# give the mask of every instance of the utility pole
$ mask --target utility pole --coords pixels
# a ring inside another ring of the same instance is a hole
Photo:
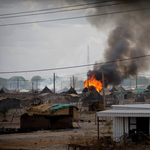
[[[136,90],[137,88],[137,74],[136,76]]]
[[[75,85],[74,76],[73,77],[73,87],[75,90]]]
[[[87,58],[88,70],[89,72],[89,45],[87,48]]]
[[[32,83],[32,94],[33,92],[33,81]]]
[[[54,91],[53,91],[55,95],[55,72],[53,75],[53,81],[54,87]]]
[[[87,73],[87,81],[88,93],[88,95],[90,91],[89,90],[89,73]]]
[[[105,91],[104,78],[104,70],[102,65],[102,78],[103,90],[103,99],[104,109],[105,111]]]
[[[17,83],[18,88],[18,92],[19,90],[19,78],[17,82],[18,84]]]
[[[70,78],[70,89],[71,87],[71,76]]]

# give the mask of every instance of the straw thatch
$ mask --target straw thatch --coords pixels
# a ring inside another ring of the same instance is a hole
[[[40,94],[45,93],[53,93],[46,85],[45,87],[40,93]]]
[[[111,92],[118,91],[114,86],[109,92]]]
[[[28,110],[28,115],[31,116],[35,114],[40,115],[70,115],[71,111],[73,116],[73,117],[77,117],[78,115],[78,108],[75,106],[71,104],[55,104],[49,103],[47,104],[43,104],[36,106],[31,106]]]
[[[65,93],[70,94],[77,94],[76,90],[72,87]]]

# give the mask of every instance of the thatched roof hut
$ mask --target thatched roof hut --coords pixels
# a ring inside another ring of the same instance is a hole
[[[45,87],[40,93],[40,94],[45,93],[53,93],[46,85]]]
[[[65,93],[68,94],[77,94],[76,90],[72,87]]]
[[[55,104],[50,103],[46,104],[42,104],[37,106],[31,106],[28,110],[28,115],[31,116],[35,114],[38,115],[73,115],[73,117],[77,117],[78,115],[78,108],[72,104]]]
[[[9,90],[4,87],[3,86],[0,90],[0,93],[9,93]]]
[[[121,85],[118,89],[117,87],[117,90],[122,92],[125,91],[126,91]]]
[[[111,92],[118,91],[114,86],[109,92]]]

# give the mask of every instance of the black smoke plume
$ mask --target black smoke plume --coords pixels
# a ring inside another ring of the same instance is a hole
[[[100,17],[95,17],[87,18],[88,21],[95,27],[100,30],[104,30],[104,28],[105,24],[108,28],[109,25],[113,25],[114,29],[109,33],[107,44],[108,45],[106,49],[105,48],[104,58],[106,62],[114,61],[124,59],[141,56],[149,54],[150,48],[150,9],[145,9],[145,10],[129,12],[120,14],[111,15]],[[109,78],[109,80],[108,84],[115,85],[117,85],[121,83],[123,79],[128,78],[126,77],[134,76],[141,72],[147,71],[149,68],[149,57],[144,57],[142,58],[123,61],[119,61],[114,63],[107,63],[103,64],[104,72],[104,76]],[[125,0],[113,0],[115,1],[111,1],[111,3],[118,3],[123,2],[124,4],[119,5],[109,6],[105,8],[101,8],[95,7],[93,11],[92,9],[92,14],[104,13],[111,12],[137,9],[146,8],[150,8],[150,1],[146,0],[136,0],[131,1]],[[102,76],[102,72],[101,65],[99,65],[95,63],[95,64],[92,71],[89,71],[91,77],[94,74],[97,80],[101,80]],[[126,3],[129,2],[131,3]],[[90,10],[89,13],[91,12]]]

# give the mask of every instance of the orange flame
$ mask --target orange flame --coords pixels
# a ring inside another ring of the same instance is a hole
[[[100,92],[102,90],[103,86],[102,82],[97,80],[96,79],[94,76],[94,74],[89,81],[89,87],[94,86],[97,91]],[[84,87],[87,88],[88,88],[88,81],[87,79],[84,83]]]

